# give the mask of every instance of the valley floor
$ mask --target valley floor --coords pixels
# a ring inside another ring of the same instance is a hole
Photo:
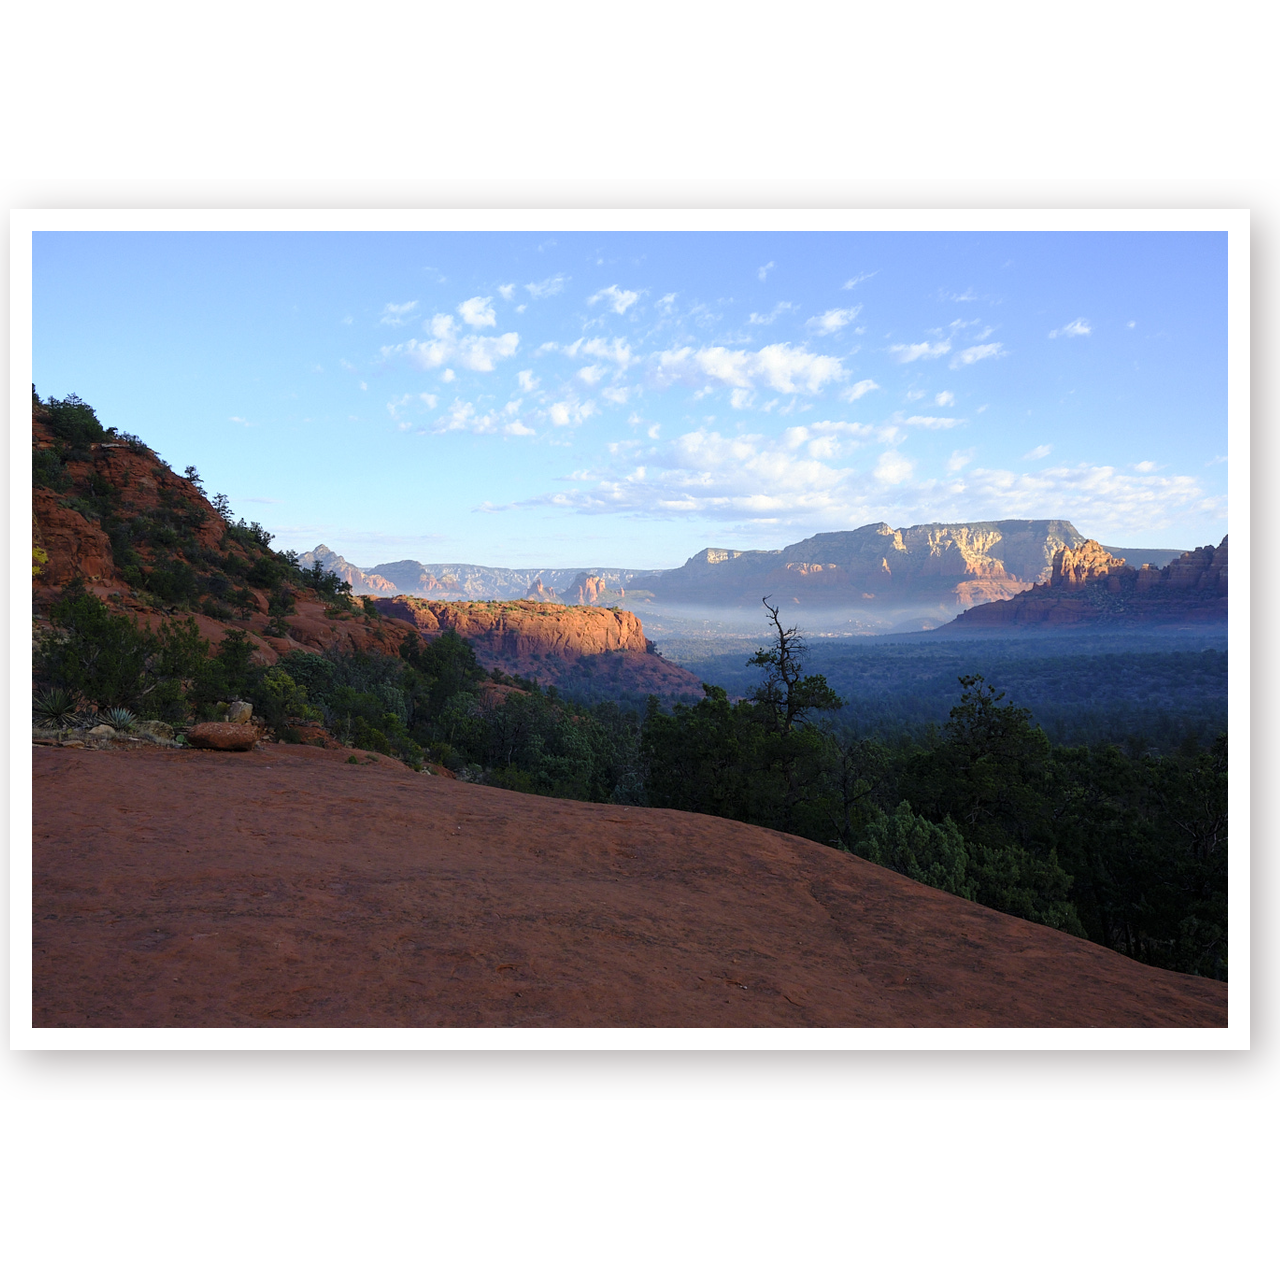
[[[415,773],[391,760],[316,747],[272,745],[246,753],[36,747],[34,752],[33,1007],[36,1027],[373,1027],[428,1026],[725,1027],[1065,1027],[1226,1026],[1228,988],[1222,983],[1144,966],[1088,942],[957,899],[859,859],[799,838],[697,814],[555,801]]]

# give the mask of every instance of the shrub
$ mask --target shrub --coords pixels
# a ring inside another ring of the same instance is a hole
[[[949,816],[939,825],[913,813],[910,804],[904,799],[891,815],[878,811],[868,823],[854,851],[858,855],[921,882],[970,900],[977,897],[977,884],[969,873],[969,859],[960,830]]]

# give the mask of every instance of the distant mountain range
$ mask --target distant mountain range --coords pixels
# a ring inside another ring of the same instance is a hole
[[[775,551],[704,548],[681,566],[664,571],[601,567],[511,569],[459,563],[429,564],[407,559],[362,569],[322,544],[299,558],[304,567],[317,562],[351,584],[355,593],[387,597],[402,595],[444,601],[532,599],[573,604],[626,603],[626,608],[728,610],[759,609],[761,598],[816,614],[855,613],[888,625],[915,613],[911,625],[937,626],[974,605],[1006,600],[1050,579],[1057,552],[1079,548],[1086,540],[1070,521],[1060,520],[1009,520],[965,523],[933,523],[897,528],[881,522],[850,531],[823,533]],[[1176,549],[1106,548],[1132,565],[1162,567],[1182,554]]]

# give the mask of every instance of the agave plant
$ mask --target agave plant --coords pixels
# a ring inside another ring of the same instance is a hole
[[[79,705],[79,695],[73,691],[58,687],[54,687],[33,700],[33,713],[42,723],[64,727],[74,721]]]
[[[126,732],[134,727],[136,720],[132,712],[122,707],[113,707],[100,712],[99,718],[100,722],[109,726],[119,732]]]

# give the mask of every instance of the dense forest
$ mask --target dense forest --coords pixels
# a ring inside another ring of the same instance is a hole
[[[654,698],[642,707],[568,701],[555,689],[481,668],[470,646],[450,632],[426,646],[410,634],[397,654],[291,650],[270,667],[256,664],[248,635],[232,628],[214,648],[189,617],[170,617],[153,632],[73,583],[50,610],[52,629],[35,652],[33,716],[42,723],[134,717],[165,721],[177,728],[215,716],[234,698],[249,700],[280,740],[297,742],[301,726],[319,723],[349,748],[393,754],[419,769],[428,758],[472,781],[538,794],[606,803],[671,807],[762,825],[832,845],[973,901],[1093,940],[1147,963],[1222,979],[1227,977],[1225,653],[1038,653],[959,646],[813,650],[769,608],[773,642],[744,659],[720,659],[725,683],[706,685],[702,701],[666,709]],[[229,524],[218,550],[202,549],[191,536],[199,511],[177,508],[145,529],[116,519],[110,493],[84,495],[125,557],[141,539],[182,548],[181,573],[159,556],[133,565],[148,592],[225,618],[247,584],[268,590],[282,627],[296,590],[311,589],[338,614],[362,608],[333,574],[299,568],[295,555],[270,550],[271,536],[255,525]],[[68,455],[101,427],[80,402],[50,402],[64,415]],[[58,484],[59,456],[34,459],[38,482]],[[815,651],[822,657],[823,674],[807,671]],[[1143,705],[1169,717],[1133,715]],[[976,656],[993,662],[980,675]]]

